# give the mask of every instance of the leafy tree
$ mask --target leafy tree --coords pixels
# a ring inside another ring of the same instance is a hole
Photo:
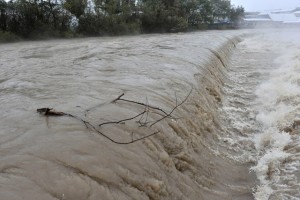
[[[185,1],[175,0],[170,0],[166,1],[160,0],[143,0],[142,3],[142,8],[141,10],[143,14],[142,17],[142,27],[145,32],[151,32],[153,31],[162,32],[181,31],[187,29],[187,20],[185,6]]]
[[[203,24],[208,24],[212,22],[212,5],[209,1],[205,0],[189,0],[187,4],[188,21],[190,26],[197,26]]]
[[[236,8],[232,7],[230,11],[229,17],[230,21],[234,23],[235,24],[239,24],[241,20],[244,16],[244,8],[240,6],[239,6]]]
[[[7,29],[7,4],[5,0],[0,0],[0,28],[2,31],[6,31]]]
[[[205,27],[210,24],[229,22],[238,23],[243,15],[244,11],[242,7],[233,8],[229,0],[125,0],[11,0],[7,3],[6,0],[0,0],[0,30],[6,33],[1,35],[7,37],[11,33],[26,38],[60,37],[71,36],[75,34],[91,36],[129,34],[143,32],[173,32],[184,31],[189,28],[196,29]]]
[[[212,6],[213,21],[217,23],[219,22],[223,22],[228,21],[229,14],[231,9],[231,4],[229,0],[211,0]]]
[[[65,9],[67,9],[67,10],[78,18],[83,15],[87,6],[87,0],[65,0],[64,4],[63,4]]]

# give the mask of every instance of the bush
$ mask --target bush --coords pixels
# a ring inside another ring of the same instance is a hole
[[[13,33],[0,31],[0,42],[2,43],[9,42],[13,42],[21,40],[19,39],[21,38],[14,34]]]
[[[188,23],[184,18],[180,17],[173,17],[173,23],[172,21],[171,26],[169,30],[167,31],[170,32],[183,32],[187,30],[188,28]]]

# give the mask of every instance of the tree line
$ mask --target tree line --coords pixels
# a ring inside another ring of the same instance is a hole
[[[244,11],[244,7],[232,7],[230,0],[9,0],[11,1],[0,0],[0,36],[9,36],[13,35],[23,38],[28,38],[63,37],[86,36],[99,36],[159,32],[173,32],[184,31],[192,29],[205,29],[214,24],[224,24],[228,23],[237,24],[243,15]]]

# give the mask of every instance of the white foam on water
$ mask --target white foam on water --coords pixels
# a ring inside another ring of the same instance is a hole
[[[266,200],[268,200],[270,195],[274,192],[273,191],[272,188],[268,185],[263,185],[258,188],[257,189],[254,195],[255,199]]]
[[[299,53],[300,55],[299,44],[296,42],[290,42],[287,37],[282,41],[277,37],[276,43],[267,47],[279,53],[280,56],[274,61],[273,65],[278,67],[271,71],[269,78],[259,85],[255,93],[257,97],[255,104],[257,112],[256,119],[261,126],[261,133],[256,134],[253,139],[257,152],[257,164],[250,169],[255,171],[260,184],[254,191],[254,196],[257,200],[280,199],[291,199],[300,197],[300,189],[297,176],[293,175],[295,171],[299,171],[299,162],[294,160],[295,152],[287,152],[286,147],[292,144],[298,146],[300,145],[297,141],[298,135],[292,137],[290,134],[283,131],[284,127],[290,127],[299,116],[300,90],[299,82],[300,78],[299,70],[300,66]],[[265,42],[269,43],[272,41],[262,41],[260,46]]]
[[[262,133],[254,136],[254,140],[255,146],[257,150],[262,151],[267,147],[274,150],[277,149],[282,151],[285,146],[288,145],[291,140],[290,136],[289,134],[284,132],[280,132],[277,128],[273,127],[271,127],[267,129]]]

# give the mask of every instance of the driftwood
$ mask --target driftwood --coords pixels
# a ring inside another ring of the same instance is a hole
[[[176,104],[173,109],[169,113],[159,107],[153,106],[143,103],[127,99],[121,98],[125,95],[124,93],[120,95],[110,103],[117,103],[118,101],[122,101],[144,107],[144,111],[132,117],[124,119],[117,121],[110,121],[99,124],[99,128],[100,128],[106,125],[117,124],[125,124],[125,122],[134,120],[140,118],[138,121],[134,121],[141,127],[145,127],[153,130],[152,126],[158,123],[167,118],[177,119],[172,116],[173,112],[179,107],[187,101],[192,92],[192,88],[186,97],[179,104],[176,96]],[[64,112],[56,111],[52,108],[46,108],[41,108],[37,109],[37,112],[47,117],[50,116],[65,116],[73,118],[80,121],[88,128],[101,135],[112,142],[118,144],[130,144],[142,140],[160,133],[160,131],[154,131],[152,133],[140,138],[134,139],[134,132],[131,133],[131,141],[127,142],[120,142],[113,139],[104,133],[89,122],[77,116]],[[157,114],[161,116],[158,120],[153,121],[149,121],[148,118],[149,112],[154,112],[152,111],[156,111],[156,115]],[[92,109],[87,109],[85,112],[85,117],[88,112]]]
[[[66,115],[66,113],[54,111],[53,108],[41,108],[36,110],[38,111],[36,112],[40,112],[38,113],[43,114],[47,116],[61,116]]]

